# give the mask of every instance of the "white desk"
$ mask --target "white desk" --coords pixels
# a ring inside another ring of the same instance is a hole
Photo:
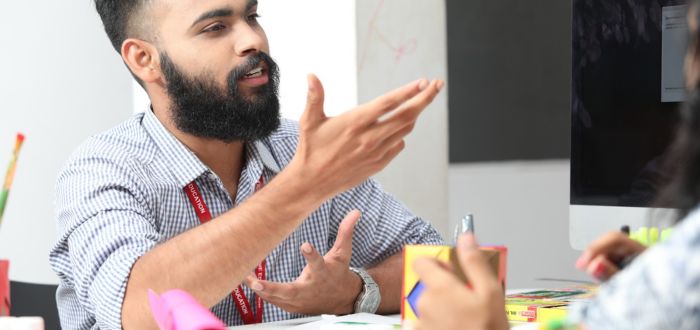
[[[308,317],[290,320],[250,325],[228,327],[232,330],[237,330],[268,329],[279,330],[283,329],[308,330],[320,329],[324,325],[331,325],[336,322],[344,321],[365,322],[376,324],[385,324],[387,325],[400,324],[400,315],[398,314],[387,316],[365,313],[360,313],[341,316],[328,315]]]
[[[284,329],[295,330],[315,330],[320,329],[324,324],[329,325],[339,321],[359,321],[370,322],[374,324],[384,324],[391,325],[400,323],[400,314],[385,316],[377,315],[373,314],[361,313],[332,318],[335,316],[325,316],[325,323],[323,317],[319,316],[315,316],[290,320],[250,325],[229,327],[230,330],[243,330],[263,329],[280,330]],[[535,330],[540,328],[538,323],[511,323],[511,330]]]

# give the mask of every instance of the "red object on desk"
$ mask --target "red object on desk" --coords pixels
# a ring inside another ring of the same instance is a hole
[[[9,316],[10,312],[10,294],[9,275],[8,277],[9,269],[9,260],[0,260],[0,316]]]

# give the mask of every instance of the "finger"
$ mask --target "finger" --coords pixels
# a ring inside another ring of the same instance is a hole
[[[368,140],[377,141],[382,141],[377,144],[380,148],[394,145],[398,140],[402,139],[414,129],[418,116],[427,106],[432,101],[439,90],[439,87],[442,82],[438,80],[431,82],[429,86],[419,95],[404,104],[389,117],[380,121],[374,129],[369,133]]]
[[[434,99],[439,92],[440,80],[432,80],[427,88],[426,88],[417,95],[408,100],[386,118],[380,121],[376,134],[376,139],[382,139],[396,132],[409,125],[413,125],[418,117]]]
[[[619,271],[618,267],[609,260],[600,254],[598,257],[594,258],[586,269],[588,274],[594,278],[600,281],[605,281],[614,275]]]
[[[384,153],[376,163],[376,172],[382,169],[402,151],[405,147],[405,143],[402,139],[396,143],[396,144],[392,146],[386,151]]]
[[[319,79],[313,74],[309,74],[307,77],[308,88],[307,95],[307,100],[305,110],[300,119],[300,125],[306,126],[313,126],[320,122],[326,118],[324,111],[324,89]]]
[[[428,288],[432,288],[448,286],[462,286],[459,281],[451,272],[447,270],[436,260],[431,258],[423,257],[415,260],[413,264],[413,268],[416,273],[427,289]]]
[[[428,81],[424,79],[420,79],[393,90],[383,95],[378,97],[366,104],[362,106],[362,118],[365,118],[364,123],[367,124],[374,122],[383,115],[393,110],[425,89],[428,85]]]
[[[248,287],[252,289],[255,293],[260,295],[263,299],[269,299],[276,298],[286,300],[294,299],[298,294],[299,290],[299,286],[296,282],[286,283],[280,283],[262,280],[254,279]]]
[[[381,154],[386,152],[394,147],[401,141],[412,131],[413,131],[415,122],[411,123],[411,124],[404,127],[390,136],[386,138],[380,143],[379,143],[377,148],[377,152]]]
[[[637,242],[629,238],[626,234],[616,231],[612,232],[609,232],[593,242],[582,254],[576,262],[576,267],[582,270],[587,268],[592,260],[598,256],[603,255],[610,259],[619,259],[629,255],[638,254],[644,251],[645,247]]]
[[[493,271],[490,267],[487,261],[479,250],[473,234],[468,233],[459,236],[457,244],[457,256],[462,270],[469,280],[471,286],[478,292],[484,292],[498,286],[498,280]]]
[[[423,329],[419,326],[416,325],[420,322],[417,320],[411,320],[407,319],[402,321],[402,330],[418,330]]]
[[[340,257],[344,261],[350,262],[352,251],[352,240],[355,227],[361,216],[360,210],[354,210],[349,212],[341,222],[339,226],[335,242],[333,246],[328,253],[327,256],[333,256],[336,258]]]
[[[307,265],[311,271],[316,272],[320,272],[324,271],[325,263],[322,256],[318,252],[310,243],[307,242],[302,245],[300,249],[302,254],[307,262]]]

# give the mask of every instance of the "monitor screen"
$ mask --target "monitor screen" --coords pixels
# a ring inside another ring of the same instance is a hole
[[[570,193],[572,246],[580,249],[602,232],[612,230],[620,224],[644,218],[643,208],[647,208],[654,202],[659,188],[666,183],[667,177],[662,169],[663,159],[674,136],[679,106],[686,98],[683,70],[683,63],[688,37],[686,18],[687,0],[574,0],[572,20],[571,149],[571,184]],[[634,212],[630,221],[619,213]],[[605,210],[614,212],[606,215]]]

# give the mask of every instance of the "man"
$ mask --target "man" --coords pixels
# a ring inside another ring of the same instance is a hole
[[[411,131],[417,117],[441,89],[443,81],[418,80],[333,119],[323,113],[323,88],[317,78],[309,75],[307,107],[299,123],[280,121],[277,96],[278,69],[268,54],[267,37],[257,22],[256,0],[96,0],[96,7],[114,47],[150,97],[151,108],[114,129],[91,138],[77,150],[57,179],[59,238],[49,258],[61,281],[57,293],[61,321],[64,329],[110,328],[139,329],[155,328],[147,298],[147,290],[185,289],[230,325],[286,319],[304,314],[368,312],[393,312],[398,311],[402,245],[410,243],[440,244],[439,234],[367,177],[384,168],[404,147],[403,137]]]

